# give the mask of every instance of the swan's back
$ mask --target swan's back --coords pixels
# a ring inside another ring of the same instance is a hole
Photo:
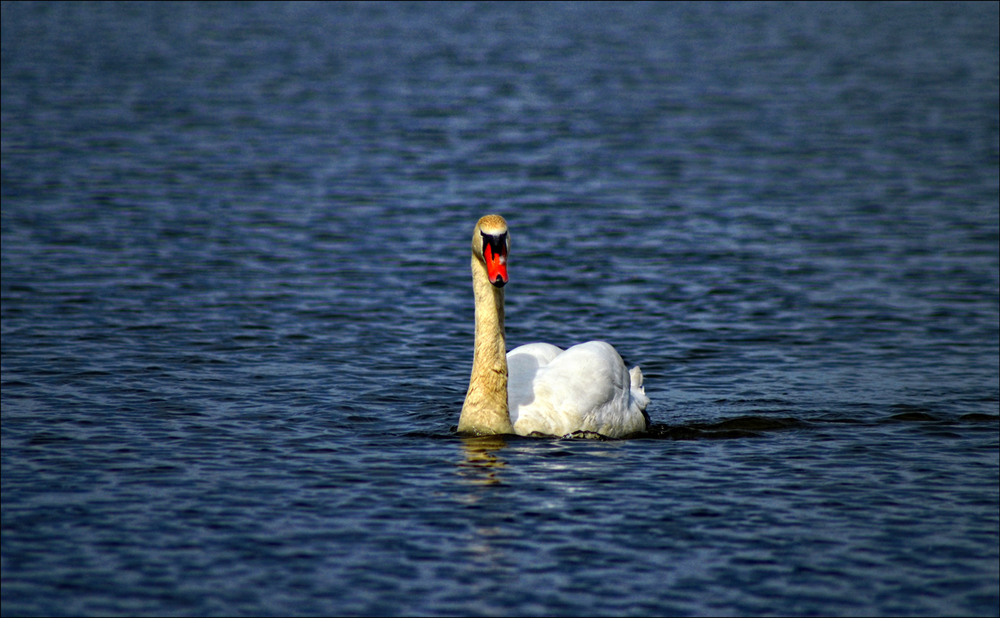
[[[644,411],[649,402],[642,385],[642,374],[638,367],[628,370],[617,351],[607,342],[592,341],[574,346],[564,351],[550,344],[536,343],[521,346],[507,353],[509,378],[508,385],[508,400],[511,422],[517,435],[527,435],[533,432],[559,436],[578,431],[589,431],[612,437],[619,437],[645,430],[649,421]]]

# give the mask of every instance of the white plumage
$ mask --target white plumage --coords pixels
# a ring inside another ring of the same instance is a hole
[[[579,431],[595,432],[610,437],[618,437],[645,430],[648,422],[644,411],[649,402],[642,385],[642,374],[637,366],[630,373],[614,347],[604,341],[590,341],[564,350],[548,343],[534,343],[521,346],[508,353],[508,401],[510,417],[515,433],[526,436],[534,432],[551,435],[563,435]]]

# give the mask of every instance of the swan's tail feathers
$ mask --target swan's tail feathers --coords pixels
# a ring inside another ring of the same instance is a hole
[[[635,406],[642,415],[645,422],[645,430],[648,430],[651,424],[650,418],[646,410],[650,402],[649,398],[645,393],[643,385],[643,376],[640,369],[637,365],[629,371],[630,379],[630,394],[631,404]]]
[[[631,386],[630,388],[632,399],[640,410],[644,412],[650,401],[644,390],[643,383],[643,375],[639,367],[635,366],[629,371]]]

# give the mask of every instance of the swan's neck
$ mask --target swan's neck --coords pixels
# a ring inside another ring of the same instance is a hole
[[[473,256],[472,261],[473,285],[475,301],[475,337],[473,365],[469,386],[458,425],[458,431],[482,434],[514,434],[509,415],[507,396],[508,376],[504,327],[504,291],[490,283],[483,263]]]

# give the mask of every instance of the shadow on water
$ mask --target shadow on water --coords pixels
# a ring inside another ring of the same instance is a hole
[[[712,423],[691,423],[683,425],[674,426],[662,424],[654,424],[644,433],[633,436],[639,438],[678,440],[727,439],[757,437],[769,432],[806,427],[807,422],[788,417],[782,418],[777,418],[754,416],[743,416]]]
[[[987,424],[996,427],[1000,422],[1000,416],[977,413],[966,414],[956,417],[935,414],[928,410],[896,408],[903,410],[887,416],[865,420],[847,417],[823,418],[806,421],[792,417],[741,416],[712,423],[690,423],[682,425],[654,424],[647,431],[630,437],[635,438],[678,440],[724,439],[753,438],[785,430],[815,428],[829,424],[863,426],[873,426],[891,424],[918,423],[925,427],[945,427],[979,425]]]

